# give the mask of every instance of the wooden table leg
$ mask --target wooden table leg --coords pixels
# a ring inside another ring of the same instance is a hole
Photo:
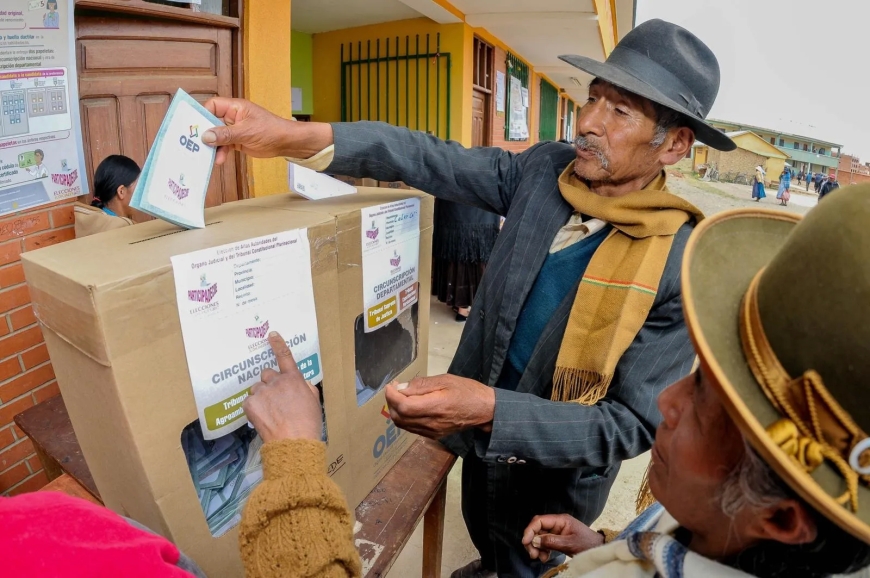
[[[445,479],[425,514],[424,521],[423,546],[423,569],[422,574],[423,578],[440,578],[442,558],[444,525],[446,505],[447,480]]]
[[[33,446],[36,454],[43,467],[43,469],[49,481],[52,481],[60,477],[64,473],[57,461],[46,453],[38,444],[34,442]]]

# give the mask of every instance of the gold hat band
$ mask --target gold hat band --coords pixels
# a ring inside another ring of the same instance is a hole
[[[870,483],[870,440],[826,388],[820,375],[815,370],[807,370],[799,378],[792,378],[779,361],[765,334],[760,315],[758,300],[758,288],[763,269],[753,279],[742,301],[740,319],[740,333],[743,349],[751,371],[768,399],[783,417],[765,428],[772,439],[809,474],[826,459],[835,465],[847,482],[847,491],[836,500],[844,506],[848,504],[854,513],[858,508],[858,482]]]

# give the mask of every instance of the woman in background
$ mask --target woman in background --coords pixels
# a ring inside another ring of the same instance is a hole
[[[786,165],[781,173],[779,182],[778,191],[776,197],[780,201],[780,205],[787,206],[787,203],[790,198],[790,189],[791,173],[790,168]]]
[[[76,237],[83,237],[133,224],[132,211],[129,206],[141,171],[136,162],[124,155],[111,155],[102,161],[95,172],[94,181],[94,196],[90,206],[78,202],[74,208]]]
[[[456,313],[456,321],[462,322],[467,319],[473,300],[500,229],[500,216],[474,207],[454,203],[437,199],[435,205],[433,247],[433,275],[432,292],[442,302],[453,308]]]
[[[765,171],[760,165],[756,167],[755,180],[755,188],[753,196],[757,202],[766,197],[764,179],[765,181]]]

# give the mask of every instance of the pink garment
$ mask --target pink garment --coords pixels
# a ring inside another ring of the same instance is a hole
[[[131,526],[124,519],[108,509],[62,493],[46,491],[26,494],[11,498],[0,498],[0,572],[4,577],[53,578],[189,578],[193,576],[176,566],[180,556],[178,549],[166,539]]]

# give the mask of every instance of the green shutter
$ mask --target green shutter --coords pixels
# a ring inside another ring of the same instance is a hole
[[[510,133],[511,97],[511,75],[521,81],[522,87],[529,89],[529,68],[523,61],[511,53],[507,53],[506,58],[506,66],[507,72],[505,85],[505,140],[509,141],[528,140],[528,139],[511,138]],[[528,126],[529,121],[528,114],[525,121]]]
[[[558,89],[544,79],[541,79],[540,90],[540,116],[539,141],[556,141],[558,132],[558,119],[559,97]]]

